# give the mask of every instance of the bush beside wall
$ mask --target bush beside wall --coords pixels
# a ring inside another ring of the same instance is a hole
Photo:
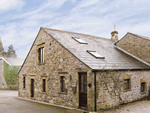
[[[20,66],[12,66],[8,65],[4,60],[4,70],[3,74],[4,72],[4,76],[7,86],[11,89],[17,89],[18,87],[18,83],[17,85],[18,81],[18,75],[17,75],[20,68]]]
[[[9,89],[12,90],[18,90],[18,85],[9,85]]]

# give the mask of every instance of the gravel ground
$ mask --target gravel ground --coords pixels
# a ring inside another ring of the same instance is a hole
[[[150,113],[150,101],[136,101],[138,102],[129,103],[125,105],[121,105],[118,109],[114,109],[106,111],[100,111],[97,113]]]
[[[64,108],[49,106],[51,105],[46,105],[29,101],[25,100],[21,100],[17,98],[18,94],[18,91],[4,90],[0,90],[0,113],[82,113],[81,111],[73,110],[69,110]],[[131,103],[125,105],[121,105],[119,108],[105,111],[97,111],[97,113],[150,113],[150,101],[146,101],[143,100],[139,101]]]
[[[66,113],[67,111],[67,109],[58,107],[55,107],[47,105],[37,103],[29,101],[23,100],[17,98],[18,94],[18,91],[4,90],[0,90],[0,113]]]

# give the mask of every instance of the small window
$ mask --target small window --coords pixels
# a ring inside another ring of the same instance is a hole
[[[126,90],[130,89],[130,79],[124,79],[124,90]]]
[[[60,78],[60,88],[61,92],[65,92],[65,78],[66,77],[62,76]]]
[[[39,58],[39,63],[44,63],[44,47],[42,47],[38,49],[38,58],[39,56],[38,60]]]
[[[146,90],[146,82],[142,82],[141,85],[141,92],[145,92]]]
[[[101,59],[105,59],[106,58],[100,55],[95,51],[91,51],[87,50],[88,53],[97,58]]]
[[[25,90],[25,75],[23,78],[23,87]]]
[[[82,44],[88,44],[88,43],[81,39],[77,37],[71,37],[79,43]]]
[[[46,79],[43,79],[43,83],[42,86],[43,92],[46,92]]]

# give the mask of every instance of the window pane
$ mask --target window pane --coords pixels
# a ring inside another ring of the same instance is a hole
[[[46,79],[43,79],[43,92],[46,92]]]
[[[63,76],[63,91],[65,91],[65,81]]]
[[[40,49],[41,51],[41,62],[39,63],[42,63],[42,55],[43,57],[42,52],[42,48]]]
[[[130,79],[124,79],[124,89],[130,89]]]
[[[95,57],[95,58],[104,59],[106,58],[102,56],[95,51],[88,50],[86,51]]]
[[[41,58],[40,57],[41,51],[39,47],[38,54],[39,64],[41,62],[40,60]]]
[[[40,50],[38,51],[39,53],[39,63],[44,63],[44,47],[38,49]]]
[[[25,77],[23,77],[23,88],[25,88]]]
[[[92,54],[97,57],[103,57],[97,53],[97,52],[89,52]]]
[[[41,63],[44,63],[44,47],[43,50],[43,62]]]
[[[145,81],[144,83],[141,83],[141,92],[144,92],[145,90],[146,85],[145,87],[146,84]]]
[[[61,92],[64,92],[65,90],[65,77],[63,76],[62,75],[60,80],[61,88]]]
[[[88,44],[88,43],[81,39],[77,37],[72,37],[72,38],[81,44]]]

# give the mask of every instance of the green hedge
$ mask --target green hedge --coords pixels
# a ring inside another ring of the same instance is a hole
[[[11,85],[19,85],[17,83],[18,82],[18,75],[17,75],[20,68],[20,66],[11,66],[7,64],[4,60],[4,77],[8,87]],[[14,86],[11,86],[14,87]],[[15,86],[16,87],[16,86]]]

